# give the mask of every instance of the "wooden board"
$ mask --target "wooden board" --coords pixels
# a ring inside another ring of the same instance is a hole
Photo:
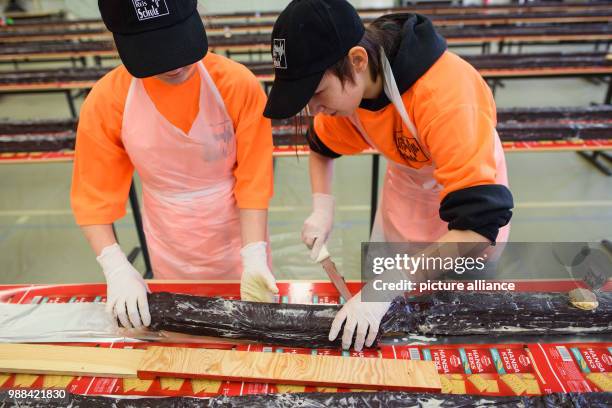
[[[302,355],[294,354],[184,348],[167,348],[155,346],[148,348],[138,369],[138,377],[142,379],[153,379],[157,377],[202,378],[217,380],[252,381],[257,382],[370,389],[440,391],[441,387],[439,376],[433,362],[429,361],[396,360],[376,358],[344,357],[323,355]]]
[[[30,374],[43,374],[77,376],[126,377],[136,377],[137,368],[144,354],[144,350],[126,349],[112,349],[93,347],[59,346],[51,345],[16,344],[0,344],[0,372]]]

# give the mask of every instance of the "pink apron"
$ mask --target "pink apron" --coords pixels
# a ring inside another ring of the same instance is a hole
[[[374,242],[435,242],[448,231],[448,223],[442,220],[439,215],[439,194],[443,187],[434,178],[435,164],[426,165],[419,169],[410,167],[387,158],[388,164],[383,186],[382,194],[370,240]],[[429,160],[431,155],[419,138],[418,132],[407,112],[397,86],[389,62],[385,56],[382,62],[384,73],[384,89],[385,93],[400,115],[405,126],[409,129]],[[494,129],[490,137],[495,137],[495,153],[497,168],[497,173],[496,183],[508,186],[505,158],[501,142]],[[350,118],[364,138],[373,148],[377,148],[364,130],[356,114]],[[497,241],[504,242],[508,239],[510,224],[500,229]]]
[[[197,66],[200,79],[199,112],[188,134],[169,122],[156,108],[146,91],[141,80],[134,78],[129,89],[122,123],[122,140],[127,152],[141,179],[143,187],[143,223],[151,258],[154,277],[158,279],[239,279],[243,270],[240,257],[241,235],[238,210],[233,192],[235,183],[233,172],[236,162],[236,141],[232,123],[220,94],[203,64],[199,62]]]

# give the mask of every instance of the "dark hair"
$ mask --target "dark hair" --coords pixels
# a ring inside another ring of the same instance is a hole
[[[382,17],[375,20],[367,26],[365,34],[357,45],[362,47],[366,50],[368,57],[368,66],[371,78],[374,82],[382,72],[380,54],[380,47],[382,47],[386,56],[390,58],[396,54],[400,42],[402,25],[396,19]],[[329,68],[331,72],[338,77],[343,85],[347,81],[354,84],[354,79],[353,72],[348,55]]]

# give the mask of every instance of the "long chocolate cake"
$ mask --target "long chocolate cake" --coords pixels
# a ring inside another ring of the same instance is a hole
[[[536,334],[573,334],[606,333],[612,332],[612,292],[604,292],[596,294],[600,305],[594,310],[582,310],[571,305],[567,294],[559,293],[505,292],[483,293],[439,292],[432,295],[425,296],[408,301],[401,299],[395,301],[388,313],[394,316],[382,321],[381,328],[382,333],[399,332],[444,335],[448,336],[459,335],[518,333],[527,335]]]
[[[401,298],[395,299],[381,322],[379,336],[389,336],[403,333],[447,335],[498,334],[513,332],[524,334],[567,334],[612,332],[612,293],[600,293],[598,297],[599,305],[597,309],[587,311],[572,306],[567,295],[559,293],[477,293],[441,292],[408,300]],[[160,292],[149,294],[149,308],[152,319],[150,328],[187,334],[256,341],[262,343],[299,347],[322,348],[336,348],[340,346],[340,339],[330,342],[327,335],[340,305],[315,305],[260,303]]]
[[[328,339],[329,327],[340,307],[333,305],[310,305],[261,303],[177,294],[165,292],[149,293],[149,309],[152,319],[149,328],[153,330],[164,330],[189,334],[247,340],[288,346],[321,348],[328,347],[340,347],[340,341],[330,342]]]

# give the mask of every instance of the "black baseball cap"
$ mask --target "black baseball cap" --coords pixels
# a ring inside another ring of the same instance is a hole
[[[197,0],[97,0],[104,24],[112,33],[121,59],[129,72],[135,77],[142,78],[159,74],[192,64],[202,59],[208,50],[208,42],[203,24],[197,9]]]
[[[263,115],[274,120],[290,117],[301,111],[312,97],[326,70],[346,56],[351,48],[358,44],[365,32],[365,28],[357,12],[349,2],[344,0],[293,0],[278,17],[273,27],[271,50],[274,66],[275,79]]]

